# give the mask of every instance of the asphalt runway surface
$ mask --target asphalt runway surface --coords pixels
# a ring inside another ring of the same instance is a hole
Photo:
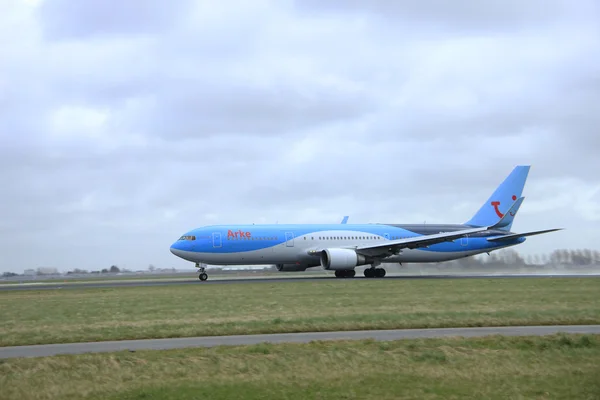
[[[259,278],[225,278],[217,275],[217,279],[211,279],[210,274],[208,280],[203,282],[197,279],[181,280],[164,280],[154,279],[150,280],[128,281],[78,282],[54,283],[36,283],[10,284],[0,285],[0,291],[21,290],[40,290],[78,288],[105,288],[147,286],[190,285],[225,284],[256,283],[277,283],[301,281],[304,282],[310,281],[314,282],[328,280],[334,281],[382,279],[389,280],[440,279],[496,279],[519,278],[600,278],[600,274],[593,275],[589,274],[571,274],[565,275],[559,274],[555,275],[523,274],[489,275],[440,275],[394,275],[383,278],[366,278],[359,276],[352,278],[337,278],[333,276],[289,277],[277,277],[271,278],[267,277]]]
[[[250,345],[262,343],[307,343],[312,341],[351,340],[372,339],[378,341],[386,341],[404,339],[455,337],[477,337],[493,335],[518,336],[541,336],[559,333],[592,334],[600,334],[600,325],[573,326],[528,326],[422,329],[383,330],[361,331],[323,332],[223,336],[165,339],[130,340],[99,342],[75,343],[4,347],[0,347],[0,359],[24,357],[41,357],[68,354],[96,353],[122,351],[158,350],[177,349],[197,347],[212,347],[226,345]]]

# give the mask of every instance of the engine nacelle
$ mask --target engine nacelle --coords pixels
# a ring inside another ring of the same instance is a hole
[[[275,265],[277,270],[281,272],[294,272],[303,271],[312,266],[305,264],[297,264],[293,263],[295,264],[277,264]]]
[[[322,267],[326,270],[341,270],[350,269],[358,266],[372,263],[372,261],[363,255],[357,254],[355,250],[335,248],[333,249],[326,249],[321,252],[320,261]]]

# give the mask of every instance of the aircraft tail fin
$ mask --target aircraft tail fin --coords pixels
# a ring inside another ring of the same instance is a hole
[[[349,218],[349,216],[344,216],[341,222],[341,224],[347,224],[347,222]]]
[[[527,164],[520,166],[516,166],[500,185],[496,189],[470,220],[465,223],[466,225],[477,226],[494,226],[498,224],[497,229],[509,231],[514,220],[514,215],[510,215],[509,211],[515,214],[523,200],[521,197],[528,175],[530,168]],[[512,210],[514,205],[517,205],[516,210]],[[508,218],[504,219],[506,214],[509,214]]]

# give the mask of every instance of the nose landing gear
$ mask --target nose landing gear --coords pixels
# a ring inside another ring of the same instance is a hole
[[[199,276],[199,280],[204,281],[208,280],[208,276],[206,272],[205,273],[206,268],[202,265],[198,263],[197,263],[195,265],[197,269],[198,267]]]

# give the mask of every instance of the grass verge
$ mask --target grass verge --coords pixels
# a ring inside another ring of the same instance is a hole
[[[3,360],[0,364],[0,385],[3,399],[172,399],[322,399],[440,399],[444,398],[479,399],[533,398],[542,399],[593,399],[600,393],[600,335],[556,335],[544,337],[506,337],[431,339],[384,342],[365,341],[345,342],[315,342],[308,344],[265,344],[241,347],[226,347],[130,353],[126,352],[40,358]]]
[[[240,334],[315,331],[475,326],[600,324],[600,304],[597,300],[600,289],[600,279],[539,278],[510,279],[404,280],[343,280],[316,282],[295,282],[198,285],[88,289],[5,291],[0,293],[0,346],[69,342]]]

